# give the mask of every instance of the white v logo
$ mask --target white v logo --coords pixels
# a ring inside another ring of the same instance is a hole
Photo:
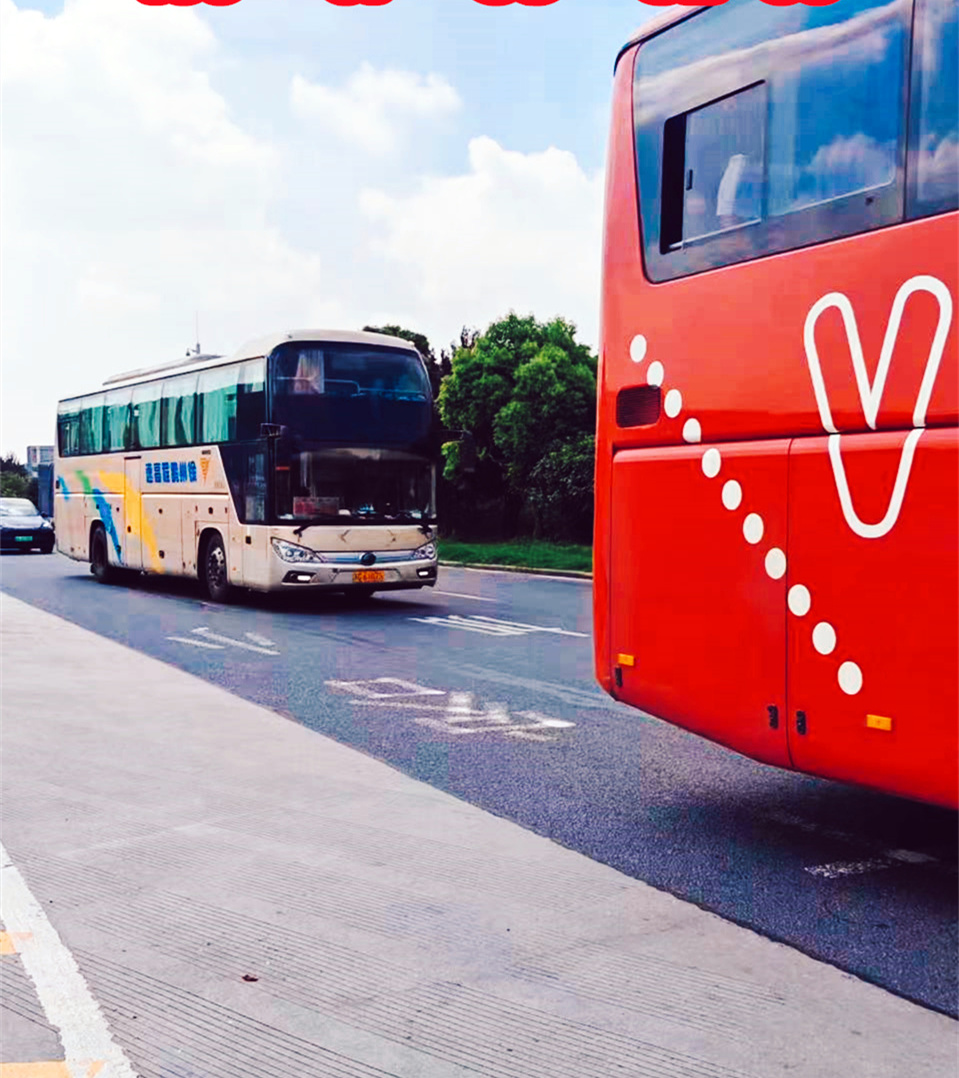
[[[933,276],[919,275],[909,279],[900,287],[894,299],[873,381],[869,380],[854,311],[847,295],[837,292],[829,293],[818,300],[809,310],[804,325],[804,346],[812,383],[823,427],[829,434],[829,453],[841,506],[847,523],[854,533],[864,538],[878,538],[888,533],[896,523],[905,493],[917,443],[924,429],[927,408],[934,387],[952,318],[952,297],[944,283]],[[853,506],[840,447],[840,436],[834,424],[815,340],[815,328],[821,314],[831,307],[837,307],[842,317],[863,412],[868,426],[874,430],[906,301],[916,291],[925,291],[933,295],[939,302],[939,317],[913,413],[913,429],[907,437],[901,455],[893,490],[886,513],[878,523],[867,524],[860,520]]]

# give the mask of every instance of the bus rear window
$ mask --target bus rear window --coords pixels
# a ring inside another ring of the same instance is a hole
[[[640,209],[647,270],[651,280],[664,280],[893,223],[903,217],[906,90],[910,0],[852,0],[826,7],[756,5],[752,0],[733,0],[682,20],[640,46],[635,64],[634,105]]]

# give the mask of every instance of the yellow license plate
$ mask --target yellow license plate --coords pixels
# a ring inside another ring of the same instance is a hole
[[[353,572],[353,582],[356,584],[365,584],[380,583],[384,582],[385,574],[383,570],[364,570]]]

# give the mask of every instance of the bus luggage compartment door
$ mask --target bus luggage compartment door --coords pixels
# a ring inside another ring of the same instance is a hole
[[[867,785],[952,807],[956,807],[959,690],[959,431],[933,428],[921,432],[893,431],[845,435],[834,440],[831,454],[828,436],[795,440],[790,461],[788,676],[789,746],[796,768],[842,780]],[[909,465],[907,437],[914,441],[915,453]],[[902,496],[897,512],[897,475]]]
[[[610,664],[622,671],[618,698],[757,759],[784,767],[789,765],[783,716],[786,683],[785,558],[788,440],[753,443],[662,447],[620,451],[613,462],[610,586],[611,603]]]

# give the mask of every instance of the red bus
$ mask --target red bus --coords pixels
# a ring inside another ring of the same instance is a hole
[[[607,174],[594,549],[595,659],[598,681],[614,697],[759,761],[956,808],[959,705],[959,371],[955,314],[959,267],[959,53],[956,0],[846,0],[826,6],[774,6],[754,0],[732,0],[722,5],[667,13],[630,40],[617,59]]]

